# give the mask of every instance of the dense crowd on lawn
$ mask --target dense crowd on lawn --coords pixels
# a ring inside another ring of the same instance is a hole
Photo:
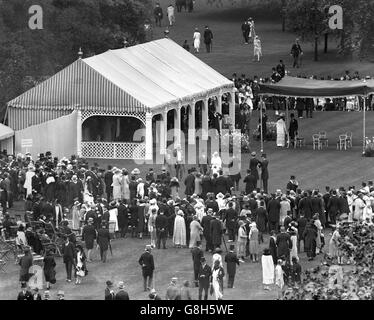
[[[259,188],[259,178],[264,187],[264,176],[260,171],[266,170],[266,155],[261,161],[253,154],[250,161],[250,168],[243,180],[244,188],[239,188],[240,175],[230,177],[215,154],[208,163],[188,170],[188,175],[179,174],[181,182],[171,172],[174,168],[164,166],[160,172],[155,172],[151,169],[145,174],[136,169],[131,172],[123,169],[109,167],[105,171],[96,166],[88,168],[86,163],[80,159],[53,159],[49,152],[34,161],[28,156],[19,155],[17,159],[10,157],[3,164],[3,179],[0,183],[3,200],[25,196],[25,223],[19,222],[4,212],[2,221],[2,236],[7,239],[13,236],[10,228],[18,223],[16,242],[20,249],[25,250],[25,256],[20,259],[21,268],[20,281],[25,282],[29,276],[28,269],[32,264],[32,252],[45,255],[45,273],[48,286],[55,281],[55,264],[52,253],[44,251],[40,241],[42,236],[47,236],[42,228],[35,229],[32,222],[51,223],[61,234],[65,242],[61,250],[67,273],[67,282],[71,281],[73,265],[77,285],[81,282],[87,268],[86,262],[92,262],[92,252],[95,241],[100,248],[101,261],[106,262],[111,239],[129,236],[151,239],[145,252],[150,255],[153,248],[166,249],[166,241],[169,237],[176,248],[192,248],[194,263],[194,281],[198,287],[201,283],[201,276],[206,270],[211,278],[205,262],[203,270],[200,260],[205,255],[200,243],[205,239],[205,252],[214,253],[211,272],[219,269],[218,286],[213,285],[216,298],[222,299],[224,273],[220,247],[226,246],[224,235],[228,233],[228,242],[231,254],[227,260],[228,288],[232,288],[237,265],[246,261],[258,262],[260,256],[259,247],[264,241],[264,234],[270,234],[269,243],[261,258],[264,275],[264,289],[269,289],[269,285],[274,283],[274,272],[280,299],[284,283],[291,285],[296,281],[301,281],[299,258],[300,252],[305,251],[309,260],[313,260],[324,247],[324,228],[335,227],[340,216],[347,215],[349,221],[357,220],[371,223],[374,189],[372,181],[358,189],[354,187],[322,190],[302,190],[294,176],[285,184],[283,191],[279,189],[273,194]],[[336,228],[328,249],[334,258],[338,258],[337,242],[340,235]],[[152,289],[153,259],[149,260],[151,271],[144,275],[144,291]],[[7,185],[16,186],[18,193],[11,194],[13,189],[7,189]],[[9,201],[2,200],[4,211]],[[181,183],[185,184],[185,192],[181,193]],[[215,259],[221,261],[215,268]],[[143,268],[147,262],[139,261]],[[26,179],[18,180],[24,174]],[[81,235],[83,243],[77,240]],[[199,299],[203,291],[199,289]]]

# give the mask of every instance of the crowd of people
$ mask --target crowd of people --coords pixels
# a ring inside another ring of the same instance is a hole
[[[237,264],[248,262],[262,263],[264,289],[268,290],[273,283],[279,290],[279,299],[285,285],[294,285],[301,281],[299,258],[301,252],[305,251],[309,260],[313,260],[325,247],[324,230],[330,226],[334,231],[329,244],[329,253],[340,262],[338,246],[339,232],[339,219],[344,216],[350,221],[356,220],[372,223],[372,206],[374,202],[374,182],[363,183],[359,190],[354,187],[334,189],[326,188],[325,193],[318,190],[303,190],[293,175],[281,192],[280,188],[273,194],[268,192],[267,181],[269,177],[267,170],[268,161],[265,154],[260,161],[254,152],[251,156],[247,176],[243,179],[244,187],[241,191],[239,187],[240,176],[234,178],[224,173],[218,154],[211,157],[208,165],[189,169],[183,180],[185,190],[182,194],[181,182],[164,167],[157,174],[151,168],[142,180],[140,170],[136,169],[129,173],[126,169],[111,168],[103,170],[96,166],[89,169],[84,161],[74,158],[57,160],[48,152],[34,161],[29,156],[20,155],[3,160],[3,168],[12,190],[5,198],[25,199],[25,222],[17,222],[6,213],[8,201],[3,202],[2,235],[5,239],[11,238],[11,227],[18,224],[16,243],[25,253],[20,259],[20,281],[24,287],[30,276],[29,269],[33,263],[33,253],[44,254],[44,272],[48,290],[56,281],[56,262],[52,252],[45,250],[36,239],[46,236],[43,227],[34,230],[32,222],[50,223],[61,232],[63,241],[61,251],[66,270],[66,281],[71,282],[74,273],[76,286],[80,284],[87,273],[87,263],[92,262],[92,252],[97,242],[102,263],[107,263],[107,252],[113,238],[123,238],[127,236],[150,239],[145,252],[139,259],[146,292],[154,289],[152,280],[155,264],[151,251],[155,249],[166,249],[167,238],[175,248],[189,248],[192,252],[194,283],[199,289],[199,298],[207,299],[209,291],[217,299],[223,299],[223,280],[227,273],[228,283],[227,288],[233,288]],[[174,278],[165,299],[181,295]],[[223,246],[229,251],[223,259],[221,254]],[[212,264],[208,263],[205,254],[212,254]],[[182,291],[189,292],[189,283],[184,283]],[[270,235],[268,244],[264,244],[266,234]],[[267,249],[260,253],[260,243]],[[153,290],[149,297],[158,296]],[[206,245],[202,249],[203,239]],[[226,261],[226,272],[223,266]]]

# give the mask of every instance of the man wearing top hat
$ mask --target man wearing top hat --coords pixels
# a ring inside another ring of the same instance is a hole
[[[236,253],[234,252],[235,246],[236,245],[231,244],[229,248],[230,251],[226,254],[225,259],[224,259],[227,265],[228,283],[227,287],[229,288],[233,288],[235,278],[236,270],[236,266],[240,264],[239,260]]]
[[[194,278],[195,286],[198,287],[198,279],[199,271],[201,263],[201,259],[204,255],[204,254],[201,248],[201,242],[199,241],[197,241],[195,246],[191,249],[193,264],[194,274]]]
[[[199,300],[202,300],[202,294],[204,290],[204,300],[208,300],[208,294],[212,279],[212,272],[211,267],[207,265],[205,257],[201,257],[201,265],[199,271],[198,277],[199,283]]]
[[[151,245],[146,245],[145,251],[141,256],[138,261],[142,268],[142,272],[144,283],[144,291],[150,290],[152,288],[153,272],[155,267],[154,266],[154,259],[152,254],[151,253]]]

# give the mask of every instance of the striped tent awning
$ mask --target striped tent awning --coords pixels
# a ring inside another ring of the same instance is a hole
[[[232,82],[170,39],[161,39],[127,48],[110,50],[102,54],[84,59],[79,59],[50,78],[11,101],[6,105],[16,108],[39,109],[58,109],[69,110],[76,109],[106,112],[147,112],[168,105],[196,97],[201,97],[210,93],[233,89],[234,85]]]

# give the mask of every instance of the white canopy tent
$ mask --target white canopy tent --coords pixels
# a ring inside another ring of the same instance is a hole
[[[202,128],[207,140],[208,124],[208,100],[212,98],[217,100],[216,110],[221,113],[222,95],[226,93],[230,94],[229,116],[233,125],[235,124],[235,90],[232,82],[170,39],[166,38],[127,48],[112,50],[84,59],[79,59],[52,77],[9,102],[7,112],[9,126],[15,130],[19,130],[70,114],[74,110],[78,111],[77,149],[79,154],[85,157],[132,158],[135,147],[139,152],[139,143],[124,142],[127,145],[117,145],[113,142],[82,141],[82,123],[92,116],[112,116],[133,117],[139,119],[145,127],[145,135],[144,152],[137,153],[150,160],[152,152],[152,117],[159,115],[162,119],[161,138],[163,147],[166,147],[167,112],[174,110],[175,145],[180,143],[181,108],[189,105],[188,122],[189,131],[188,140],[195,144],[195,104],[199,101],[203,101]],[[103,148],[107,150],[124,150],[120,155],[112,152],[102,152]]]

